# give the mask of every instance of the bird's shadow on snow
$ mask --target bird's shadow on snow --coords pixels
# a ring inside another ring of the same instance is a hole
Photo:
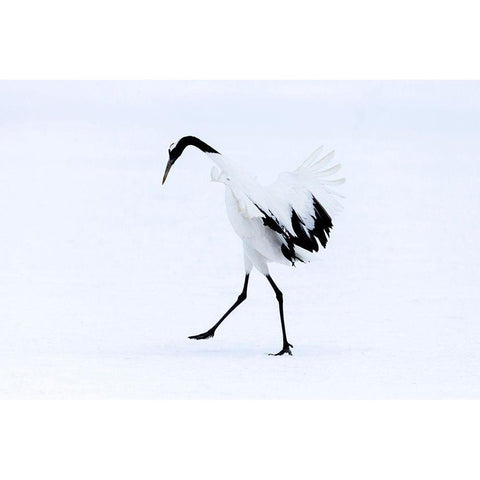
[[[155,344],[141,346],[133,353],[140,355],[163,357],[192,358],[202,358],[206,359],[221,358],[249,359],[258,358],[267,358],[271,359],[288,358],[294,360],[295,358],[310,359],[316,358],[317,359],[341,356],[354,356],[363,355],[367,356],[375,352],[375,349],[371,347],[365,348],[365,347],[338,345],[313,345],[309,344],[305,345],[298,344],[292,350],[292,356],[286,355],[279,357],[270,355],[280,350],[281,345],[273,346],[269,348],[262,345],[254,344],[252,345],[218,346],[204,342],[198,345],[194,345],[199,341],[190,341],[187,343],[172,345],[161,345]]]

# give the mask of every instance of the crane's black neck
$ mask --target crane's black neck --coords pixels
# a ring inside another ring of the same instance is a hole
[[[174,148],[170,152],[170,158],[173,162],[180,157],[186,147],[190,146],[194,146],[206,153],[220,153],[214,149],[210,146],[201,140],[196,137],[192,136],[185,136],[179,140]]]

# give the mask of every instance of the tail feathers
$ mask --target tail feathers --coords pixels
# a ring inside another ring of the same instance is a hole
[[[255,204],[264,217],[264,224],[283,237],[281,250],[285,258],[294,264],[297,260],[301,262],[308,262],[314,258],[312,254],[317,252],[322,247],[326,247],[335,217],[341,212],[342,206],[339,199],[344,197],[333,188],[344,183],[345,178],[335,178],[335,174],[341,169],[341,165],[330,163],[336,153],[332,151],[323,156],[323,146],[311,154],[304,163],[293,172],[287,172],[281,173],[274,184],[267,190],[271,199],[271,203],[265,202],[268,208]]]
[[[331,164],[336,152],[332,150],[323,156],[323,147],[320,147],[312,153],[302,165],[298,168],[296,172],[303,185],[307,187],[327,210],[330,215],[335,216],[343,209],[337,198],[345,198],[340,194],[333,187],[339,186],[345,182],[345,178],[335,178],[334,175],[341,170],[341,164]]]
[[[345,178],[339,178],[341,179],[329,180],[323,180],[322,183],[325,184],[336,185],[340,185],[346,182]]]
[[[337,164],[325,170],[316,171],[315,174],[319,177],[327,177],[334,174],[340,170],[341,168],[341,164]]]
[[[300,176],[307,182],[317,182],[323,184],[340,185],[346,180],[342,178],[338,179],[328,179],[341,169],[341,164],[337,164],[329,166],[330,161],[334,158],[335,154],[333,150],[323,156],[321,155],[324,147],[320,147],[308,157],[306,161],[295,171]]]
[[[312,170],[317,171],[325,166],[332,159],[333,159],[335,155],[335,151],[333,150],[327,153],[326,155],[322,156],[323,151],[324,147],[322,145],[312,153],[302,164],[296,171],[307,170]]]

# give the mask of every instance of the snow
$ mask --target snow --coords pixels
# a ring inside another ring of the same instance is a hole
[[[0,398],[478,398],[480,394],[479,250],[480,238],[479,140],[480,82],[1,82],[0,93]],[[210,182],[211,160],[190,148],[172,169],[165,185],[160,186],[169,145],[184,135],[195,135],[244,165],[266,183],[282,171],[295,169],[320,143],[335,149],[347,182],[341,189],[347,198],[321,261],[296,268],[271,265],[272,276],[284,293],[287,332],[294,356],[272,357],[265,354],[281,349],[281,332],[275,296],[265,279],[253,272],[247,299],[221,326],[212,340],[192,341],[186,337],[205,331],[229,308],[243,288],[242,246],[226,220],[223,185]]]

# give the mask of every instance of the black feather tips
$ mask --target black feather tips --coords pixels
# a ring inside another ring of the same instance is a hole
[[[333,226],[332,219],[325,209],[316,198],[312,194],[313,218],[314,222],[312,228],[308,228],[303,220],[293,208],[291,212],[291,221],[293,232],[289,232],[286,228],[282,226],[276,217],[269,211],[268,213],[255,204],[263,216],[262,220],[265,225],[283,237],[284,241],[281,246],[281,251],[284,257],[286,258],[294,265],[297,260],[303,262],[302,258],[297,255],[295,248],[297,246],[309,252],[319,252],[318,241],[325,249],[329,238],[330,232]]]

